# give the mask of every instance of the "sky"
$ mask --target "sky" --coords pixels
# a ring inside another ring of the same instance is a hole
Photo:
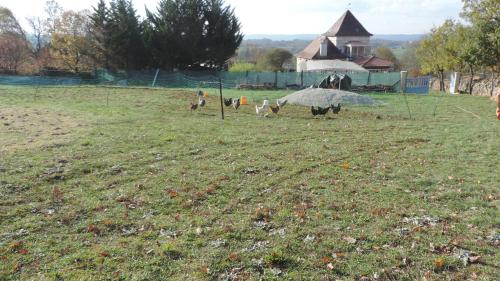
[[[349,8],[368,31],[374,34],[419,34],[426,33],[433,27],[439,25],[449,18],[457,19],[462,7],[461,0],[325,0],[226,0],[226,3],[235,8],[235,12],[242,24],[244,34],[320,34],[328,30],[341,15]],[[45,0],[0,0],[0,5],[11,9],[23,26],[27,27],[25,18],[32,16],[43,16]],[[84,9],[89,9],[96,0],[83,1],[79,0],[58,0],[59,4],[65,9],[79,10]],[[154,11],[159,0],[132,0],[136,9],[142,17],[145,13],[145,6]]]

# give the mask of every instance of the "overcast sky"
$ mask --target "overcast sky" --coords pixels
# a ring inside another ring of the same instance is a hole
[[[462,6],[461,0],[326,0],[226,0],[234,9],[240,20],[245,34],[319,34],[325,32],[342,14],[348,7],[369,32],[376,34],[418,34],[428,32],[432,27],[440,24],[449,18],[457,18]],[[43,15],[44,0],[0,0],[0,5],[5,6],[12,10],[18,19],[25,25],[25,17]],[[66,9],[78,10],[83,9],[90,9],[91,3],[97,3],[97,0],[82,1],[78,0],[59,0],[58,2]],[[158,0],[132,0],[140,15],[145,15],[145,5],[151,10],[155,10]]]

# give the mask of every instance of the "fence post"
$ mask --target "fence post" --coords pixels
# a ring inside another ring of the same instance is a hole
[[[371,81],[371,72],[368,72],[367,85],[367,86],[370,85]]]
[[[407,76],[408,72],[406,71],[401,71],[400,73],[401,77],[400,84],[400,90],[403,94],[404,93],[406,92],[407,84]]]
[[[223,79],[219,78],[219,84],[220,96],[221,112],[222,116],[222,120],[224,120],[224,107],[223,103],[222,86],[222,80]]]
[[[278,83],[278,73],[276,70],[275,72],[274,87],[276,89],[277,89]]]
[[[304,82],[304,71],[301,71],[301,76],[300,74],[301,82],[301,88],[303,88]]]
[[[249,72],[247,69],[246,74],[246,85],[250,84],[249,83],[249,79],[248,81],[249,77]]]
[[[155,75],[152,85],[152,87],[156,87],[155,86],[159,72],[160,72],[160,69],[158,68]]]

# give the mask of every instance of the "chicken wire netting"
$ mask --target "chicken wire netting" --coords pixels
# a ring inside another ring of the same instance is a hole
[[[0,85],[45,86],[64,86],[99,85],[176,88],[194,88],[215,86],[214,82],[223,81],[224,88],[247,88],[251,89],[274,88],[304,88],[316,84],[327,76],[336,73],[334,72],[262,72],[184,71],[162,71],[158,70],[144,71],[118,71],[98,70],[89,76],[81,77],[77,75],[67,75],[63,76],[48,74],[36,76],[0,75]],[[399,88],[400,76],[399,72],[391,73],[346,73],[352,80],[352,86],[371,86],[382,85],[395,91]]]

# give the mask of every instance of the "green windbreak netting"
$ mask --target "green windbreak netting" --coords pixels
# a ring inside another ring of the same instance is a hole
[[[232,72],[188,71],[163,71],[159,70],[143,71],[123,71],[113,72],[105,70],[97,70],[91,79],[74,76],[66,76],[62,77],[52,76],[24,76],[0,75],[0,85],[48,86],[68,86],[91,85],[127,86],[146,87],[184,88],[203,87],[218,87],[218,82],[221,79],[225,88],[238,88],[246,85],[257,86],[264,86],[281,88],[294,87],[307,87],[316,84],[329,75],[334,74],[330,72],[321,73],[317,72]],[[353,86],[383,85],[396,88],[400,80],[400,72],[393,72],[391,73],[345,73],[351,77]]]

